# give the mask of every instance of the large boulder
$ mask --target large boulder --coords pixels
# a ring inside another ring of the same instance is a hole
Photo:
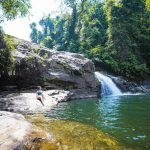
[[[1,111],[0,112],[0,149],[3,150],[17,150],[26,149],[26,150],[30,149],[34,149],[33,146],[35,147],[35,146],[37,147],[41,140],[46,141],[48,141],[52,144],[50,145],[54,145],[51,141],[53,140],[52,135],[34,126],[25,119],[23,115],[9,112]],[[36,141],[36,146],[35,144]],[[39,149],[38,147],[37,149]]]
[[[109,76],[116,84],[122,91],[122,92],[126,92],[139,93],[145,93],[150,94],[150,86],[149,82],[143,83],[145,82],[141,83],[137,83],[127,80],[126,80],[122,77],[116,77],[109,75]]]
[[[16,49],[13,53],[13,55],[15,59],[15,67],[13,72],[11,73],[15,76],[14,77],[17,82],[18,86],[23,87],[31,86],[36,85],[42,85],[48,89],[61,89],[68,90],[72,92],[72,97],[75,98],[93,97],[97,97],[99,89],[99,86],[97,81],[96,80],[94,73],[95,70],[94,65],[90,60],[85,58],[84,56],[79,54],[53,50],[22,40],[18,39],[14,39],[14,41]]]

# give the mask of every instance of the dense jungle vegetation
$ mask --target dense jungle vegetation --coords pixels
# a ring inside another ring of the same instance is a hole
[[[32,42],[38,43],[43,45],[49,48],[54,48],[54,49],[84,54],[87,57],[93,60],[96,65],[99,65],[108,70],[124,76],[131,79],[140,79],[144,78],[149,74],[150,70],[150,14],[147,10],[145,6],[145,1],[141,0],[106,0],[102,2],[97,0],[93,1],[87,0],[82,0],[80,3],[75,0],[67,0],[66,5],[70,8],[71,12],[65,13],[61,15],[54,18],[50,16],[52,15],[43,16],[39,22],[39,24],[42,28],[42,31],[38,31],[36,23],[29,24],[32,30],[30,35]]]
[[[61,15],[55,17],[51,17],[51,15],[44,16],[39,20],[39,24],[42,28],[42,30],[38,30],[36,22],[30,23],[31,32],[30,37],[32,42],[40,44],[52,49],[67,51],[77,53],[82,53],[87,57],[93,60],[96,65],[101,67],[105,69],[123,76],[129,79],[136,80],[140,80],[144,79],[150,75],[150,9],[149,0],[107,0],[103,1],[95,0],[64,0],[65,4],[69,11],[68,12],[64,11]],[[6,19],[9,20],[14,19],[18,16],[23,17],[27,15],[31,6],[29,0],[0,0],[0,23]],[[13,59],[11,55],[13,48],[11,40],[0,30],[0,76],[4,75],[8,75],[9,70],[13,67]]]

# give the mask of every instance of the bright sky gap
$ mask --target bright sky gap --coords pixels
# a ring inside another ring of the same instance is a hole
[[[42,17],[44,15],[50,14],[54,15],[58,14],[58,12],[60,8],[60,2],[55,0],[38,0],[38,3],[37,0],[31,0],[31,4],[32,8],[30,11],[30,15],[24,18],[20,18],[16,19],[13,21],[5,21],[2,26],[6,34],[8,34],[19,38],[24,39],[29,41],[30,40],[29,36],[31,31],[29,25],[30,23],[34,22],[38,23],[38,22]]]

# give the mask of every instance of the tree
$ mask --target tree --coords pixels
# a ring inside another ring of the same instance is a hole
[[[39,23],[42,27],[44,36],[51,35],[53,34],[54,28],[53,22],[50,16],[50,13],[48,16],[44,16],[39,22]]]
[[[30,35],[31,41],[34,43],[38,43],[38,32],[36,28],[36,22],[35,24],[34,22],[30,24],[30,27],[32,31]]]
[[[142,34],[143,22],[143,18],[145,21],[144,15],[146,11],[145,10],[145,6],[144,1],[140,0],[133,1],[129,0],[124,0],[120,1],[116,0],[107,0],[109,1],[105,1],[105,12],[108,24],[107,35],[108,37],[107,46],[103,60],[107,64],[115,71],[129,78],[133,78],[137,77],[141,78],[145,76],[147,74],[148,70],[147,66],[140,54],[140,38],[141,40],[140,34]]]
[[[6,18],[7,20],[11,20],[14,19],[19,16],[19,17],[23,17],[27,15],[29,12],[30,7],[31,9],[30,0],[0,0],[0,22],[1,22]]]
[[[41,43],[43,45],[49,48],[53,48],[53,41],[50,36],[46,36]]]
[[[65,33],[64,35],[65,29],[65,17],[63,18],[59,16],[54,17],[56,18],[51,18],[50,15],[46,15],[48,16],[43,16],[41,20],[40,19],[39,24],[42,28],[41,32],[36,29],[36,24],[34,23],[30,24],[31,32],[30,37],[31,41],[36,42],[45,46],[51,48],[55,45],[59,50],[62,49],[62,48],[64,44],[64,39]]]
[[[64,32],[65,24],[65,18],[59,17],[61,16],[56,16],[56,18],[53,18],[54,30],[54,40],[53,38],[54,42],[53,42],[56,46],[57,44],[58,50],[62,50],[61,49],[64,44],[64,38],[63,40],[64,36],[64,34],[65,30]]]
[[[5,19],[10,20],[15,19],[17,17],[22,17],[26,15],[29,11],[30,5],[30,1],[28,0],[0,0],[0,24]],[[13,67],[13,62],[12,51],[14,48],[12,39],[9,36],[5,35],[4,34],[2,30],[0,28],[0,78],[2,79],[8,79],[9,77],[9,71],[11,71]],[[5,80],[1,80],[3,81]]]
[[[9,37],[5,35],[5,37],[2,31],[0,31],[0,78],[6,79],[6,77],[7,79],[9,75],[9,71],[12,69],[13,65],[13,58],[11,53],[14,48],[12,42],[12,41]]]
[[[43,45],[50,48],[54,47],[58,50],[68,51],[76,53],[81,53],[94,61],[94,63],[108,69],[116,73],[124,76],[129,79],[143,79],[150,71],[150,51],[149,53],[150,45],[150,13],[146,9],[144,0],[108,0],[104,1],[94,0],[63,0],[68,8],[69,6],[69,11],[62,15],[52,18],[48,15],[43,17],[40,22],[43,29],[42,31],[38,31],[38,41]]]
[[[77,4],[77,0],[67,0],[65,1],[68,6],[72,9],[72,12],[69,20],[68,21],[67,28],[66,32],[64,36],[65,43],[64,48],[68,50],[68,51],[72,51],[72,52],[76,51],[77,48],[75,47],[79,45],[76,44],[78,43],[74,44],[73,45],[74,41],[78,41],[78,35],[75,31],[77,25],[78,19]]]
[[[104,47],[106,42],[106,35],[107,25],[106,20],[104,14],[103,8],[103,4],[98,2],[86,2],[84,6],[85,11],[82,11],[82,13],[80,16],[81,23],[78,23],[78,27],[80,31],[80,40],[81,44],[80,51],[85,54],[85,55],[91,59],[95,59],[93,58],[98,56],[96,55],[99,55],[99,53],[102,47]],[[80,9],[82,9],[81,7]]]

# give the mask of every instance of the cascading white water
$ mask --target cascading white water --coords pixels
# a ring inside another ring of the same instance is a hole
[[[122,95],[122,92],[120,90],[115,84],[112,80],[112,79],[107,76],[102,74],[98,72],[95,72],[95,75],[97,79],[101,82],[101,96],[117,95]]]

